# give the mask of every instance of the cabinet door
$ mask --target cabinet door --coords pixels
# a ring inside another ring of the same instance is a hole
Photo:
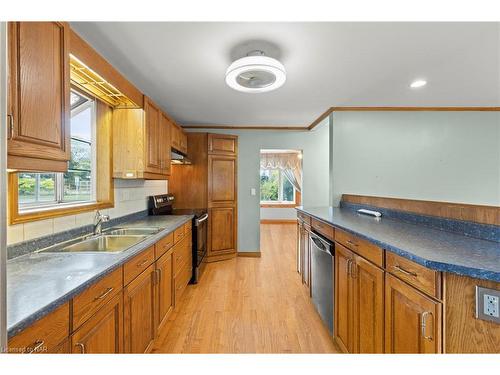
[[[234,204],[236,200],[236,183],[237,163],[236,158],[227,156],[209,155],[208,160],[208,176],[209,174],[208,183],[208,198],[210,206]]]
[[[165,175],[170,175],[171,171],[171,124],[168,118],[162,113],[160,117],[161,122],[160,125],[160,141],[161,173]]]
[[[404,282],[389,274],[386,274],[385,297],[385,353],[441,353],[441,346],[442,304],[426,296]]]
[[[173,281],[173,250],[163,255],[156,263],[156,269],[158,280],[156,290],[157,322],[156,322],[158,329],[164,325],[174,306]]]
[[[209,228],[208,239],[209,243],[208,256],[236,252],[236,207],[223,207],[221,208],[213,208],[209,209]]]
[[[180,151],[180,130],[177,125],[173,124],[172,123],[171,130],[171,147],[178,151]]]
[[[37,169],[46,170],[50,168],[57,171],[66,169],[70,154],[70,115],[69,92],[70,88],[69,67],[69,28],[66,23],[54,22],[11,22],[9,28],[9,111],[8,154],[14,156],[8,160],[8,168]],[[51,160],[52,164],[48,162],[26,163],[31,158]]]
[[[160,153],[160,136],[162,132],[160,130],[162,122],[161,120],[160,111],[158,107],[145,96],[144,102],[145,118],[145,149],[146,171],[153,173],[162,173],[162,159]]]
[[[311,296],[311,256],[309,236],[309,226],[304,225],[302,233],[302,273],[301,271],[302,277],[302,282],[305,287],[308,291],[309,296]]]
[[[188,142],[187,135],[184,131],[180,130],[179,133],[180,139],[179,144],[180,142],[180,146],[179,146],[181,151],[186,154],[188,153]]]
[[[384,337],[384,271],[363,258],[356,255],[351,270],[351,276],[353,284],[353,296],[354,300],[353,305],[354,310],[353,329],[353,334],[354,352],[363,354],[372,353],[383,353]]]
[[[155,336],[155,282],[156,276],[154,264],[150,266],[132,281],[124,290],[124,347],[125,353],[143,353],[149,350]]]
[[[237,155],[238,137],[233,135],[213,134],[208,134],[208,152],[212,154],[235,156]]]
[[[123,340],[123,316],[122,293],[119,293],[88,320],[71,336],[72,346],[72,353],[95,354],[108,353],[121,353]]]
[[[297,224],[297,240],[296,261],[296,268],[298,273],[302,275],[302,252],[303,254],[302,247],[302,243],[303,243],[302,239],[303,223],[299,220]]]
[[[353,340],[353,284],[350,275],[350,270],[355,257],[354,253],[337,243],[335,247],[335,278],[334,293],[335,297],[334,302],[334,334],[336,341],[343,351],[352,353],[354,349]]]

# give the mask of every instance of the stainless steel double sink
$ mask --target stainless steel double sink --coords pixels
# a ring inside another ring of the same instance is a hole
[[[115,253],[122,252],[152,235],[158,232],[161,228],[151,227],[145,228],[111,228],[98,235],[90,235],[81,237],[40,250],[38,252],[54,253],[67,252],[102,252]]]

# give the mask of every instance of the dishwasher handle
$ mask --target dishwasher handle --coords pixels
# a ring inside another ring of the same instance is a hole
[[[310,232],[309,237],[310,239],[318,249],[319,250],[323,252],[330,254],[328,255],[333,255],[330,249],[333,247],[333,244],[328,242],[324,240],[318,236]]]

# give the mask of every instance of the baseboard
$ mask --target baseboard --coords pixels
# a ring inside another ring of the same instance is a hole
[[[262,224],[296,224],[298,220],[294,219],[261,219],[260,222]]]
[[[238,252],[237,255],[239,257],[261,257],[261,252],[259,251],[257,252]]]

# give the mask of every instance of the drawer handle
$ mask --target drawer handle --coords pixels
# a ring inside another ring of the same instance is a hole
[[[347,243],[353,246],[357,247],[358,245],[358,244],[350,240],[346,240]]]
[[[395,270],[400,272],[406,275],[414,277],[415,277],[419,276],[414,272],[406,270],[400,266],[399,265],[395,265],[394,268]]]
[[[422,313],[421,318],[421,325],[422,337],[427,340],[432,341],[433,339],[432,335],[427,336],[426,334],[427,320],[427,316],[429,316],[429,314],[432,318],[432,312],[426,311]]]
[[[111,293],[114,289],[114,287],[109,287],[100,295],[94,298],[94,302],[100,300],[104,299],[105,297]]]
[[[81,354],[86,354],[86,349],[85,344],[81,343],[76,343],[75,345],[76,347],[80,347],[81,349]]]
[[[143,261],[136,264],[137,267],[140,267],[148,263],[149,261],[149,259],[147,259],[143,260]]]
[[[35,353],[44,346],[45,342],[44,340],[38,340],[32,345],[34,345],[32,350],[29,351],[29,354],[31,354]]]

